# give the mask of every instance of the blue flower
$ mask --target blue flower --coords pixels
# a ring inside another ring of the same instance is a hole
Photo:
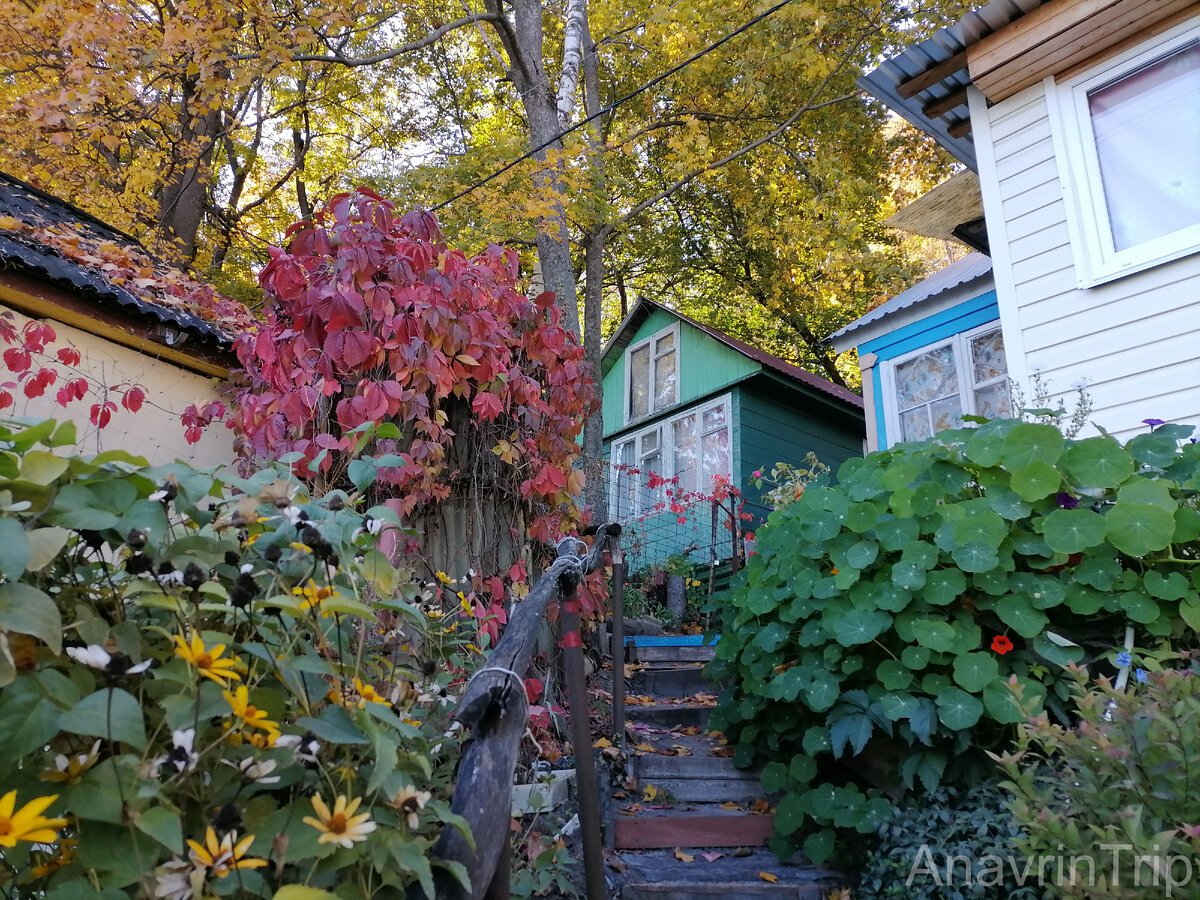
[[[1132,655],[1127,651],[1121,651],[1117,656],[1115,661],[1117,666],[1124,668],[1130,666],[1132,663]]]
[[[1062,492],[1058,492],[1055,496],[1056,503],[1063,509],[1073,509],[1079,506],[1079,499],[1068,493]]]
[[[1148,418],[1141,421],[1145,424],[1153,428],[1164,424],[1164,420],[1159,419],[1155,418]]]
[[[1135,677],[1138,682],[1143,683],[1148,681],[1148,674],[1145,669],[1141,668],[1135,669]]]

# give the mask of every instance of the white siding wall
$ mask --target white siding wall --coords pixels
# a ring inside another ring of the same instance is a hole
[[[16,404],[0,414],[75,421],[79,440],[75,452],[87,454],[119,448],[148,459],[154,465],[181,459],[201,468],[233,463],[232,434],[222,425],[211,426],[196,445],[187,444],[179,417],[185,408],[198,400],[207,402],[217,397],[214,380],[185,370],[170,362],[159,360],[55,321],[48,321],[59,337],[48,350],[51,357],[60,346],[73,346],[82,355],[77,374],[56,361],[48,364],[59,371],[60,380],[40,398],[27,398],[19,387],[10,391]],[[146,402],[136,414],[121,408],[119,395],[113,397],[119,407],[105,429],[98,429],[89,422],[89,409],[99,399],[95,392],[65,408],[56,403],[55,394],[65,379],[81,375],[97,383],[111,386],[128,382],[140,385],[146,391]],[[14,322],[19,329],[29,318],[14,312]],[[9,381],[12,375],[0,365],[0,381]]]
[[[1070,394],[1072,385],[1085,378],[1095,405],[1092,421],[1123,439],[1146,429],[1140,420],[1150,418],[1200,425],[1200,253],[1089,289],[1078,289],[1044,88],[1038,84],[988,109],[977,96],[972,106],[976,147],[980,150],[980,173],[994,258],[997,287],[1014,378],[1025,379],[1038,370],[1055,394]]]

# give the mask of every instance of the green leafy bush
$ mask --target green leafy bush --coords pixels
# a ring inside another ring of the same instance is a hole
[[[120,451],[84,459],[51,452],[75,441],[73,426],[45,423],[23,429],[0,423],[0,891],[9,897],[86,898],[229,896],[293,898],[401,896],[416,881],[433,893],[428,851],[442,824],[457,821],[443,801],[458,748],[441,701],[448,685],[475,664],[476,616],[432,603],[441,585],[421,586],[375,548],[378,532],[398,525],[388,509],[355,510],[357,497],[335,492],[313,502],[280,469],[223,481],[180,464],[152,468]]]
[[[1200,567],[1194,564],[1200,532],[1200,444],[1183,443],[1191,428],[1165,424],[1122,445],[1106,436],[1068,441],[1052,425],[997,420],[845,462],[833,487],[808,487],[798,500],[770,515],[740,586],[719,601],[722,637],[709,676],[728,685],[713,721],[735,742],[737,764],[764,763],[763,787],[784,793],[777,809],[775,849],[783,853],[800,844],[814,861],[830,857],[837,829],[871,834],[893,809],[876,787],[935,788],[942,783],[971,784],[992,768],[983,751],[1002,748],[1024,716],[1009,686],[1018,685],[1027,704],[1065,719],[1072,691],[1061,665],[1111,662],[1116,638],[1131,623],[1149,636],[1181,635],[1200,625]]]
[[[886,900],[890,898],[922,900],[1034,900],[1042,895],[1032,883],[1016,888],[1010,866],[1015,863],[1018,873],[1024,872],[1024,861],[1015,842],[1023,835],[1007,806],[1008,796],[996,783],[988,780],[965,790],[944,786],[898,807],[878,828],[879,844],[868,856],[853,895],[860,900]]]
[[[1019,844],[1031,858],[1053,860],[1046,874],[1058,897],[1129,898],[1148,896],[1194,896],[1200,872],[1194,867],[1200,848],[1200,797],[1195,788],[1195,773],[1200,770],[1200,679],[1189,669],[1142,673],[1122,692],[1103,680],[1090,684],[1087,671],[1078,667],[1071,669],[1079,721],[1070,728],[1052,723],[1042,716],[1020,726],[1016,752],[997,756],[1013,794],[1012,811],[1027,835]]]

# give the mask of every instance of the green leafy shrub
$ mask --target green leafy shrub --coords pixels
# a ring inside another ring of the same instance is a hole
[[[1200,679],[1189,669],[1142,673],[1122,692],[1103,680],[1089,684],[1088,672],[1077,666],[1071,670],[1079,720],[1070,728],[1049,722],[1043,715],[1020,726],[1016,752],[996,757],[1010,780],[1004,784],[1013,792],[1012,813],[1028,835],[1018,843],[1031,858],[1053,860],[1045,877],[1057,896],[1077,898],[1131,898],[1147,896],[1194,896],[1199,876],[1194,864],[1200,848],[1200,796],[1195,789],[1195,773],[1200,770]]]
[[[935,788],[942,783],[971,784],[993,768],[983,751],[1002,748],[1025,717],[1009,685],[1019,685],[1027,705],[1066,718],[1072,687],[1060,666],[1111,662],[1116,638],[1131,623],[1151,637],[1181,635],[1200,625],[1200,568],[1195,563],[1200,529],[1200,444],[1183,443],[1191,428],[1165,424],[1122,445],[1106,436],[1069,441],[1052,425],[997,420],[845,462],[833,487],[808,487],[796,501],[770,515],[740,586],[719,600],[722,638],[709,676],[728,687],[712,722],[735,742],[737,764],[764,763],[763,787],[784,793],[776,813],[776,850],[785,853],[799,843],[814,861],[830,857],[836,830],[870,833],[891,813],[892,803],[876,787]]]
[[[1023,835],[1007,805],[1008,795],[994,782],[988,780],[965,790],[944,786],[897,807],[893,815],[878,825],[879,845],[868,855],[853,895],[860,900],[886,900],[890,898],[942,900],[1034,900],[1042,895],[1032,884],[1015,888],[1009,861],[1016,864],[1019,873],[1024,871],[1024,864],[1015,842]]]
[[[230,896],[320,899],[400,896],[416,881],[433,893],[428,851],[443,823],[457,823],[444,800],[458,746],[441,699],[475,662],[476,616],[435,602],[440,585],[420,585],[375,548],[378,532],[397,523],[385,508],[356,511],[357,497],[336,491],[314,502],[279,469],[224,481],[180,464],[152,468],[120,451],[85,459],[50,452],[75,441],[74,427],[49,422],[22,429],[0,422],[0,892],[9,897],[87,898]]]

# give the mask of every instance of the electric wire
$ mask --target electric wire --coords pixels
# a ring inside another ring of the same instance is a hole
[[[430,208],[434,213],[489,183],[522,162],[534,156],[590,122],[608,113],[637,96],[643,93],[724,44],[789,4],[792,0],[781,1],[748,21],[736,29],[682,62],[597,111],[558,133],[505,165],[446,200]]]

